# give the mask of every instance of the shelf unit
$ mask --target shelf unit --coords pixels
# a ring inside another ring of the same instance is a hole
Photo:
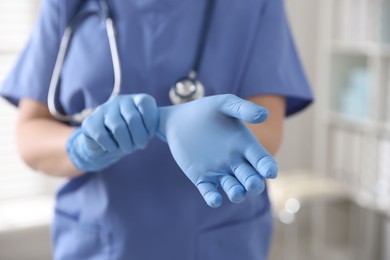
[[[321,2],[321,30],[319,42],[320,57],[318,78],[320,83],[318,97],[317,111],[319,116],[316,123],[315,158],[315,167],[317,171],[330,175],[346,185],[350,189],[351,195],[360,205],[369,207],[390,216],[390,200],[385,198],[390,198],[390,103],[390,38],[390,0],[330,0]]]
[[[314,151],[314,166],[315,170],[344,184],[351,200],[361,209],[354,209],[350,211],[349,246],[346,259],[379,259],[378,232],[373,227],[379,223],[378,216],[390,218],[390,77],[390,0],[321,0],[319,9],[320,19],[318,45],[319,55],[316,82],[318,82],[316,108]],[[325,220],[323,216],[326,208],[314,213],[313,223],[321,235],[326,234]],[[382,259],[390,259],[388,255]],[[322,241],[316,241],[317,246]]]

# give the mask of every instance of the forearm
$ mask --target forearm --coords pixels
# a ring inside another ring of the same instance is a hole
[[[158,124],[158,108],[153,97],[146,94],[132,94],[130,95],[118,95],[97,107],[94,112],[87,116],[82,124],[82,131],[74,131],[75,129],[59,122],[51,115],[46,105],[32,99],[22,99],[19,105],[18,143],[22,158],[33,168],[51,175],[72,177],[79,175],[83,172],[96,172],[108,167],[118,161],[126,155],[140,149],[144,149],[155,132]]]
[[[283,127],[285,108],[285,98],[278,96],[258,96],[256,97],[247,99],[270,110],[268,119],[264,122],[260,124],[246,124],[252,132],[260,143],[265,147],[270,154],[275,155],[279,148],[282,140],[283,132]]]
[[[56,176],[73,177],[83,173],[75,167],[70,160],[66,152],[66,142],[69,136],[73,132],[74,128],[61,123],[52,119],[45,107],[37,102],[28,100],[20,102],[21,109],[24,113],[20,113],[17,129],[17,142],[20,154],[23,160],[32,168],[50,175]],[[25,112],[27,111],[38,111],[33,108],[39,106],[39,112]]]

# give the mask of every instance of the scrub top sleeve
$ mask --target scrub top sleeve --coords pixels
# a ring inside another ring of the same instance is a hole
[[[243,78],[239,95],[245,98],[258,95],[280,95],[286,97],[286,116],[291,115],[301,110],[311,103],[313,98],[308,82],[306,78],[295,47],[287,19],[283,0],[267,0],[259,16],[258,28],[254,37],[254,41]]]
[[[46,104],[47,102],[47,94],[60,42],[59,15],[58,0],[43,0],[39,17],[28,42],[25,48],[19,57],[14,67],[3,83],[2,87],[0,90],[0,95],[13,104],[17,106],[22,98],[27,98],[36,100]]]

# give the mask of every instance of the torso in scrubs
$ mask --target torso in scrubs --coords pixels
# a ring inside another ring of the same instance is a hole
[[[58,191],[53,231],[54,251],[55,259],[94,259],[153,260],[157,259],[182,260],[262,260],[267,259],[272,227],[272,223],[269,200],[266,192],[259,196],[248,196],[242,204],[232,204],[225,196],[223,205],[217,209],[208,208],[197,190],[181,171],[173,159],[167,144],[154,137],[146,149],[135,152],[101,172],[87,174],[71,180]],[[283,0],[258,0],[224,1],[217,0],[212,17],[198,77],[205,86],[206,95],[232,93],[244,98],[265,94],[286,96],[287,105],[286,116],[298,112],[311,102],[312,96],[296,53],[284,11]],[[186,75],[194,63],[201,26],[203,22],[206,0],[122,0],[108,2],[114,19],[122,70],[122,94],[137,93],[146,93],[155,97],[159,106],[170,105],[168,93],[171,86],[180,78]],[[63,67],[58,101],[63,111],[70,114],[81,111],[85,107],[96,107],[107,99],[111,93],[114,79],[104,20],[97,16],[91,16],[77,27]],[[62,33],[76,0],[44,0],[37,25],[25,50],[1,89],[1,95],[17,106],[21,98],[30,98],[46,104],[49,84]],[[100,9],[98,0],[89,0],[81,7],[83,12]]]

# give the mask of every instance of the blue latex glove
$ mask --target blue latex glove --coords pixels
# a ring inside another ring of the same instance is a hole
[[[150,138],[155,134],[158,124],[158,109],[154,98],[145,94],[136,94],[134,95],[123,95],[117,96],[96,108],[96,110],[84,120],[80,128],[76,129],[69,138],[66,146],[68,154],[72,162],[78,169],[89,172],[98,171],[105,168],[119,160],[125,155],[131,153],[136,150],[145,148]]]
[[[222,202],[222,197],[218,190],[218,185],[222,188],[232,202],[237,203],[244,201],[246,191],[253,194],[259,194],[265,189],[264,178],[275,178],[277,174],[277,165],[273,158],[257,140],[241,120],[251,123],[260,123],[267,119],[268,113],[266,109],[255,104],[232,95],[228,94],[208,97],[180,105],[164,107],[160,108],[160,121],[158,131],[159,137],[166,141],[176,162],[186,175],[198,189],[209,206],[218,208]]]

